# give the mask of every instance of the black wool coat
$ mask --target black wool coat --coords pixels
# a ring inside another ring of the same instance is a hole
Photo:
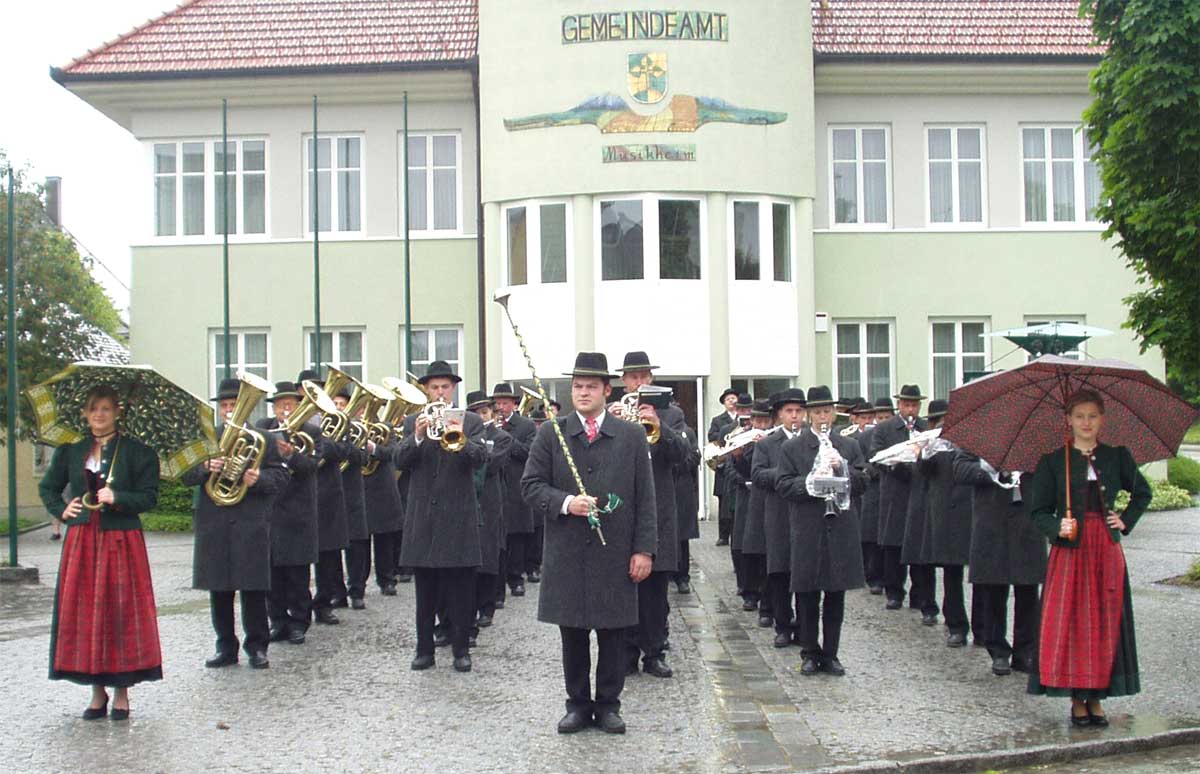
[[[544,520],[543,578],[539,590],[538,620],[573,628],[609,629],[633,626],[638,622],[638,589],[629,576],[630,559],[635,552],[654,555],[659,551],[653,469],[643,428],[608,415],[602,420],[596,440],[589,444],[580,415],[573,412],[557,420],[587,491],[603,504],[610,493],[618,496],[622,502],[613,512],[599,516],[607,545],[602,545],[585,518],[561,513],[565,498],[579,493],[550,421],[541,426],[532,446],[521,483],[523,496],[537,518]]]
[[[240,503],[228,506],[216,505],[204,488],[211,475],[199,464],[180,476],[181,484],[198,487],[193,516],[194,533],[193,550],[193,588],[212,591],[265,591],[270,589],[271,547],[269,519],[274,499],[289,486],[290,474],[279,455],[273,438],[268,435],[257,482],[249,488]],[[216,434],[220,437],[224,429],[219,427]]]
[[[957,450],[948,450],[936,454],[920,463],[926,469],[929,486],[928,515],[926,525],[926,548],[931,564],[942,566],[956,565],[960,566],[968,564],[970,554],[972,518],[971,513],[972,487],[955,481],[954,464]]]
[[[506,468],[512,445],[512,436],[492,423],[485,428],[483,438],[489,449],[479,500],[481,515],[480,539],[481,563],[478,572],[495,575],[499,573],[499,555],[505,539],[503,511],[506,496],[505,487]]]
[[[653,471],[657,521],[658,549],[655,555],[654,572],[677,572],[679,563],[678,506],[675,485],[675,467],[686,457],[686,446],[676,431],[670,425],[670,420],[664,417],[660,427],[660,437],[658,443],[649,446]]]
[[[879,536],[877,541],[881,546],[900,547],[904,544],[905,528],[910,492],[913,465],[908,463],[889,466],[877,465],[880,475]],[[877,453],[909,438],[908,430],[899,414],[877,426],[872,438],[870,452],[863,452],[868,460]],[[919,417],[914,424],[917,432],[928,429],[927,423]]]
[[[370,535],[365,508],[365,489],[362,467],[369,459],[368,451],[351,446],[349,458],[350,463],[346,470],[341,473],[346,510],[348,539],[352,541],[369,539]]]
[[[700,448],[695,430],[685,425],[680,435],[686,449],[686,453],[682,461],[675,466],[675,487],[678,516],[677,527],[677,536],[680,542],[699,539],[699,468],[702,460]]]
[[[767,552],[765,528],[765,508],[768,489],[754,482],[754,471],[760,467],[760,459],[764,456],[761,447],[770,439],[783,435],[783,430],[777,430],[769,436],[753,444],[754,452],[750,459],[750,487],[748,491],[748,501],[745,519],[742,525],[741,549],[744,554],[765,556]],[[772,486],[769,491],[775,491]]]
[[[373,474],[363,476],[364,500],[368,529],[371,534],[382,534],[400,532],[402,527],[403,513],[401,495],[398,487],[396,467],[393,460],[398,444],[394,441],[384,445],[377,445],[372,457],[380,461]]]
[[[929,498],[931,482],[930,477],[932,470],[924,459],[910,465],[911,475],[909,494],[909,500],[904,525],[904,534],[901,552],[901,563],[908,565],[921,565],[932,564],[927,531]]]
[[[319,425],[311,421],[303,429],[316,440],[317,455],[294,453],[282,463],[292,472],[288,484],[273,501],[270,518],[271,560],[272,566],[294,566],[314,564],[318,557],[318,529],[317,488],[318,462],[323,446],[329,444],[320,435]],[[279,426],[273,417],[259,421],[259,428],[271,430]],[[279,435],[269,435],[267,440],[278,439]]]
[[[779,465],[782,447],[789,437],[780,429],[756,444],[752,467],[752,481],[756,493],[761,493],[762,501],[763,543],[767,560],[767,573],[791,573],[791,529],[788,504],[778,494]]]
[[[332,551],[346,548],[349,542],[347,509],[340,463],[350,458],[354,447],[348,441],[342,440],[335,442],[326,440],[322,447],[323,463],[319,466],[317,479],[318,495],[318,543],[319,551]]]
[[[712,418],[707,436],[707,441],[718,444],[722,444],[725,436],[738,422],[723,411]],[[727,493],[725,478],[726,471],[723,466],[719,466],[715,472],[714,479],[713,494],[719,497],[725,497]]]
[[[816,591],[840,591],[861,588],[865,583],[859,523],[853,508],[831,518],[825,518],[826,502],[808,495],[805,479],[811,470],[819,448],[819,439],[810,429],[805,429],[781,446],[777,491],[788,504],[791,529],[791,591],[797,593]],[[846,461],[852,496],[865,488],[864,458],[855,440],[832,433],[830,439],[833,446]]]
[[[481,563],[479,506],[475,486],[475,471],[487,462],[487,450],[483,442],[483,422],[477,414],[467,412],[462,426],[467,437],[467,446],[457,453],[443,450],[439,442],[427,438],[418,442],[415,431],[416,414],[405,419],[403,440],[396,449],[394,459],[397,468],[410,477],[400,559],[400,566],[425,568],[478,567]]]
[[[754,451],[754,445],[750,444],[744,447],[740,455],[730,458],[726,466],[726,476],[727,492],[725,506],[733,508],[733,523],[730,535],[730,546],[732,550],[741,551],[746,522],[749,514],[751,495],[751,475]]]
[[[878,543],[879,533],[880,491],[880,472],[867,461],[865,468],[867,479],[866,489],[858,500],[858,509],[862,533],[861,541],[865,543]],[[871,425],[855,434],[855,439],[863,451],[865,457],[872,445],[876,427]]]
[[[1030,487],[1029,476],[1023,477],[1017,490],[999,487],[980,466],[978,457],[961,450],[955,453],[953,462],[956,481],[972,489],[972,525],[969,555],[969,582],[976,584],[1017,585],[1038,585],[1043,582],[1047,565],[1048,544],[1046,539],[1026,515],[1026,501]]]
[[[512,444],[505,470],[504,485],[505,489],[504,520],[506,534],[528,534],[534,531],[534,515],[530,507],[522,498],[522,487],[521,482],[531,446],[537,431],[537,426],[528,418],[514,412],[507,423],[502,423],[501,427],[512,437]]]

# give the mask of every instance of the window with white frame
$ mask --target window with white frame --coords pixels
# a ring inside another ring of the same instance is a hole
[[[360,380],[364,379],[366,372],[365,333],[364,328],[337,328],[327,329],[323,327],[320,336],[320,361],[322,365],[329,364]],[[314,329],[305,328],[305,355],[306,369],[318,370],[316,362],[316,351],[317,337]]]
[[[463,333],[461,328],[449,327],[447,328],[413,328],[409,343],[411,355],[411,366],[414,374],[421,377],[433,361],[440,360],[447,362],[455,374],[462,375]],[[460,400],[460,383],[455,390],[456,402]],[[403,344],[403,329],[400,330]],[[402,350],[402,363],[405,354]]]
[[[736,377],[731,379],[730,386],[739,393],[746,393],[757,399],[765,400],[767,396],[791,387],[792,380],[787,377],[764,377],[758,378]]]
[[[1099,201],[1101,187],[1098,168],[1092,160],[1094,149],[1085,129],[1075,125],[1057,126],[1022,126],[1023,219],[1028,223],[1079,223],[1096,221],[1095,209]]]
[[[266,141],[262,139],[230,139],[228,143],[229,171],[225,174],[226,154],[219,141],[158,142],[153,145],[155,216],[154,234],[162,237],[220,235],[224,230],[225,205],[221,197],[222,187],[227,184],[226,198],[229,206],[228,234],[266,234]]]
[[[460,139],[457,133],[410,134],[408,141],[408,159],[405,179],[409,187],[408,221],[411,231],[424,232],[442,231],[457,232],[460,228],[459,203],[461,199],[460,154]]]
[[[270,336],[268,330],[256,329],[230,330],[230,376],[235,376],[241,370],[270,381]],[[210,395],[215,395],[221,381],[225,376],[225,337],[221,328],[209,332],[210,368]],[[267,416],[267,405],[264,400],[257,406],[251,417],[254,421]]]
[[[317,222],[319,231],[333,233],[357,233],[362,231],[362,208],[364,179],[363,150],[364,138],[360,135],[319,136],[316,144]],[[305,231],[311,235],[313,227],[312,199],[313,169],[313,138],[309,136],[305,139],[304,186]]]
[[[678,195],[663,194],[599,201],[599,246],[602,280],[625,280],[651,278],[666,280],[700,280],[705,252],[704,206],[701,199]]]
[[[219,141],[212,143],[214,166],[213,182],[215,209],[214,231],[218,234],[223,233],[225,213],[228,206],[228,228],[230,234],[264,234],[266,230],[266,144],[264,140],[229,140],[224,150]],[[224,202],[221,196],[222,186],[228,186]],[[225,168],[227,158],[229,162],[228,173]]]
[[[837,394],[838,399],[862,396],[870,400],[891,395],[893,388],[893,324],[889,321],[836,321],[834,325],[835,378],[837,385]]]
[[[984,222],[985,196],[984,167],[984,135],[981,127],[931,127],[926,127],[927,145],[928,223],[980,223]]]
[[[734,276],[735,280],[772,280],[778,282],[791,282],[791,246],[791,204],[766,199],[740,200],[731,201],[730,215],[731,219],[730,229]]]
[[[503,244],[506,273],[506,284],[511,285],[565,283],[567,278],[568,244],[567,224],[569,204],[564,202],[531,203],[505,207],[505,239]]]
[[[988,340],[986,336],[988,327],[986,320],[932,320],[931,325],[931,374],[933,387],[932,398],[947,399],[951,390],[963,385],[966,380],[964,374],[983,372],[987,367]]]
[[[205,199],[206,143],[202,141],[154,143],[155,236],[192,236],[205,234]]]
[[[1069,323],[1082,325],[1086,323],[1082,316],[1042,316],[1026,317],[1025,322],[1026,326],[1031,326],[1047,325],[1053,323]],[[1086,355],[1086,342],[1081,342],[1073,349],[1049,353],[1077,360],[1083,360]],[[1026,361],[1033,360],[1037,356],[1026,352]]]
[[[831,183],[832,220],[834,225],[886,225],[891,221],[889,190],[890,186],[889,131],[887,127],[830,127],[831,161],[830,165]]]

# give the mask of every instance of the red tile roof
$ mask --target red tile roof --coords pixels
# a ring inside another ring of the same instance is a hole
[[[1094,45],[1089,19],[1078,17],[1079,0],[824,0],[812,0],[814,55],[819,59],[854,58],[1039,58],[1098,57],[1103,50]]]
[[[478,0],[191,0],[71,62],[55,74],[61,79],[176,74],[184,75],[323,68],[415,67],[460,64],[477,56]]]

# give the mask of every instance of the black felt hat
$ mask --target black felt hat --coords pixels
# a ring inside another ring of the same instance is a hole
[[[736,397],[738,396],[738,392],[730,386],[724,390],[720,395],[718,399],[720,403],[723,403],[725,397],[729,395],[733,395]]]
[[[927,419],[934,419],[944,416],[948,411],[948,400],[936,399],[928,403],[927,412]]]
[[[851,409],[849,414],[854,415],[873,414],[876,410],[872,405],[865,400],[859,400]]]
[[[607,380],[614,377],[609,371],[606,357],[603,353],[595,352],[579,352],[576,357],[573,370],[564,374],[571,377],[595,377]]]
[[[738,397],[736,406],[739,408],[752,408],[754,402],[750,395],[746,393],[738,393]]]
[[[784,405],[788,403],[797,403],[803,406],[807,406],[805,392],[798,388],[789,388],[776,393],[772,400],[772,408],[777,411]]]
[[[447,362],[442,360],[435,360],[429,364],[424,375],[418,379],[418,382],[423,385],[427,384],[430,379],[437,378],[446,378],[451,379],[454,383],[458,383],[463,380],[458,376]]]
[[[549,418],[543,408],[539,406],[532,411],[529,418],[536,423],[545,421]]]
[[[491,405],[492,400],[485,391],[481,390],[469,392],[466,397],[466,409],[471,410],[485,406]]]
[[[907,400],[924,401],[928,397],[923,395],[919,385],[903,385],[898,393],[892,397],[898,400]]]
[[[316,370],[306,369],[301,371],[294,383],[299,384],[307,380],[312,381],[320,385],[324,386],[324,381]]]
[[[809,388],[806,398],[806,404],[809,409],[819,407],[836,405],[836,402],[829,387],[824,385],[820,385]]]
[[[491,396],[492,399],[499,398],[506,398],[519,399],[513,384],[505,382],[506,383],[498,383],[494,385]]]
[[[659,368],[659,366],[651,364],[647,353],[643,351],[632,351],[625,354],[622,366],[617,370],[623,373],[629,371],[651,370]]]
[[[751,416],[767,417],[771,415],[772,411],[770,402],[767,400],[754,400],[752,406]]]
[[[210,400],[218,401],[233,398],[237,398],[240,390],[240,380],[236,378],[226,378],[221,380],[218,388],[217,395]]]
[[[292,397],[300,400],[303,397],[299,391],[295,382],[287,381],[282,381],[275,384],[275,391],[271,396],[266,398],[266,402],[273,402],[280,398]]]
[[[875,412],[884,411],[889,411],[894,413],[895,409],[891,398],[885,397],[876,398],[873,404],[873,408]]]

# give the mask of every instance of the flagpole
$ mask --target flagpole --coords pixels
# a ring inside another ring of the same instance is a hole
[[[230,305],[229,278],[229,255],[228,224],[229,215],[228,182],[229,153],[227,127],[227,100],[222,98],[222,156],[223,161],[222,174],[222,224],[223,308],[224,372],[224,378],[229,379],[231,375]]]
[[[16,317],[15,246],[14,215],[15,203],[13,166],[10,158],[8,173],[6,284],[5,293],[7,304],[6,337],[7,373],[7,410],[6,414],[7,482],[9,536],[9,565],[15,568],[18,564],[17,505],[17,471],[16,414],[18,410],[17,396]]]
[[[408,93],[403,91],[403,147],[404,201],[403,205],[404,219],[404,257],[403,264],[404,286],[404,326],[406,338],[405,351],[405,374],[411,373],[412,365],[411,349],[413,340],[412,330],[410,268],[410,215],[409,202],[410,198],[409,185],[409,136],[408,113]]]
[[[322,352],[320,314],[320,269],[319,246],[319,215],[318,210],[319,202],[318,143],[317,96],[313,95],[313,141],[311,157],[312,168],[311,193],[312,226],[313,232],[313,269],[315,338],[313,356],[314,369],[319,375],[322,361]]]

